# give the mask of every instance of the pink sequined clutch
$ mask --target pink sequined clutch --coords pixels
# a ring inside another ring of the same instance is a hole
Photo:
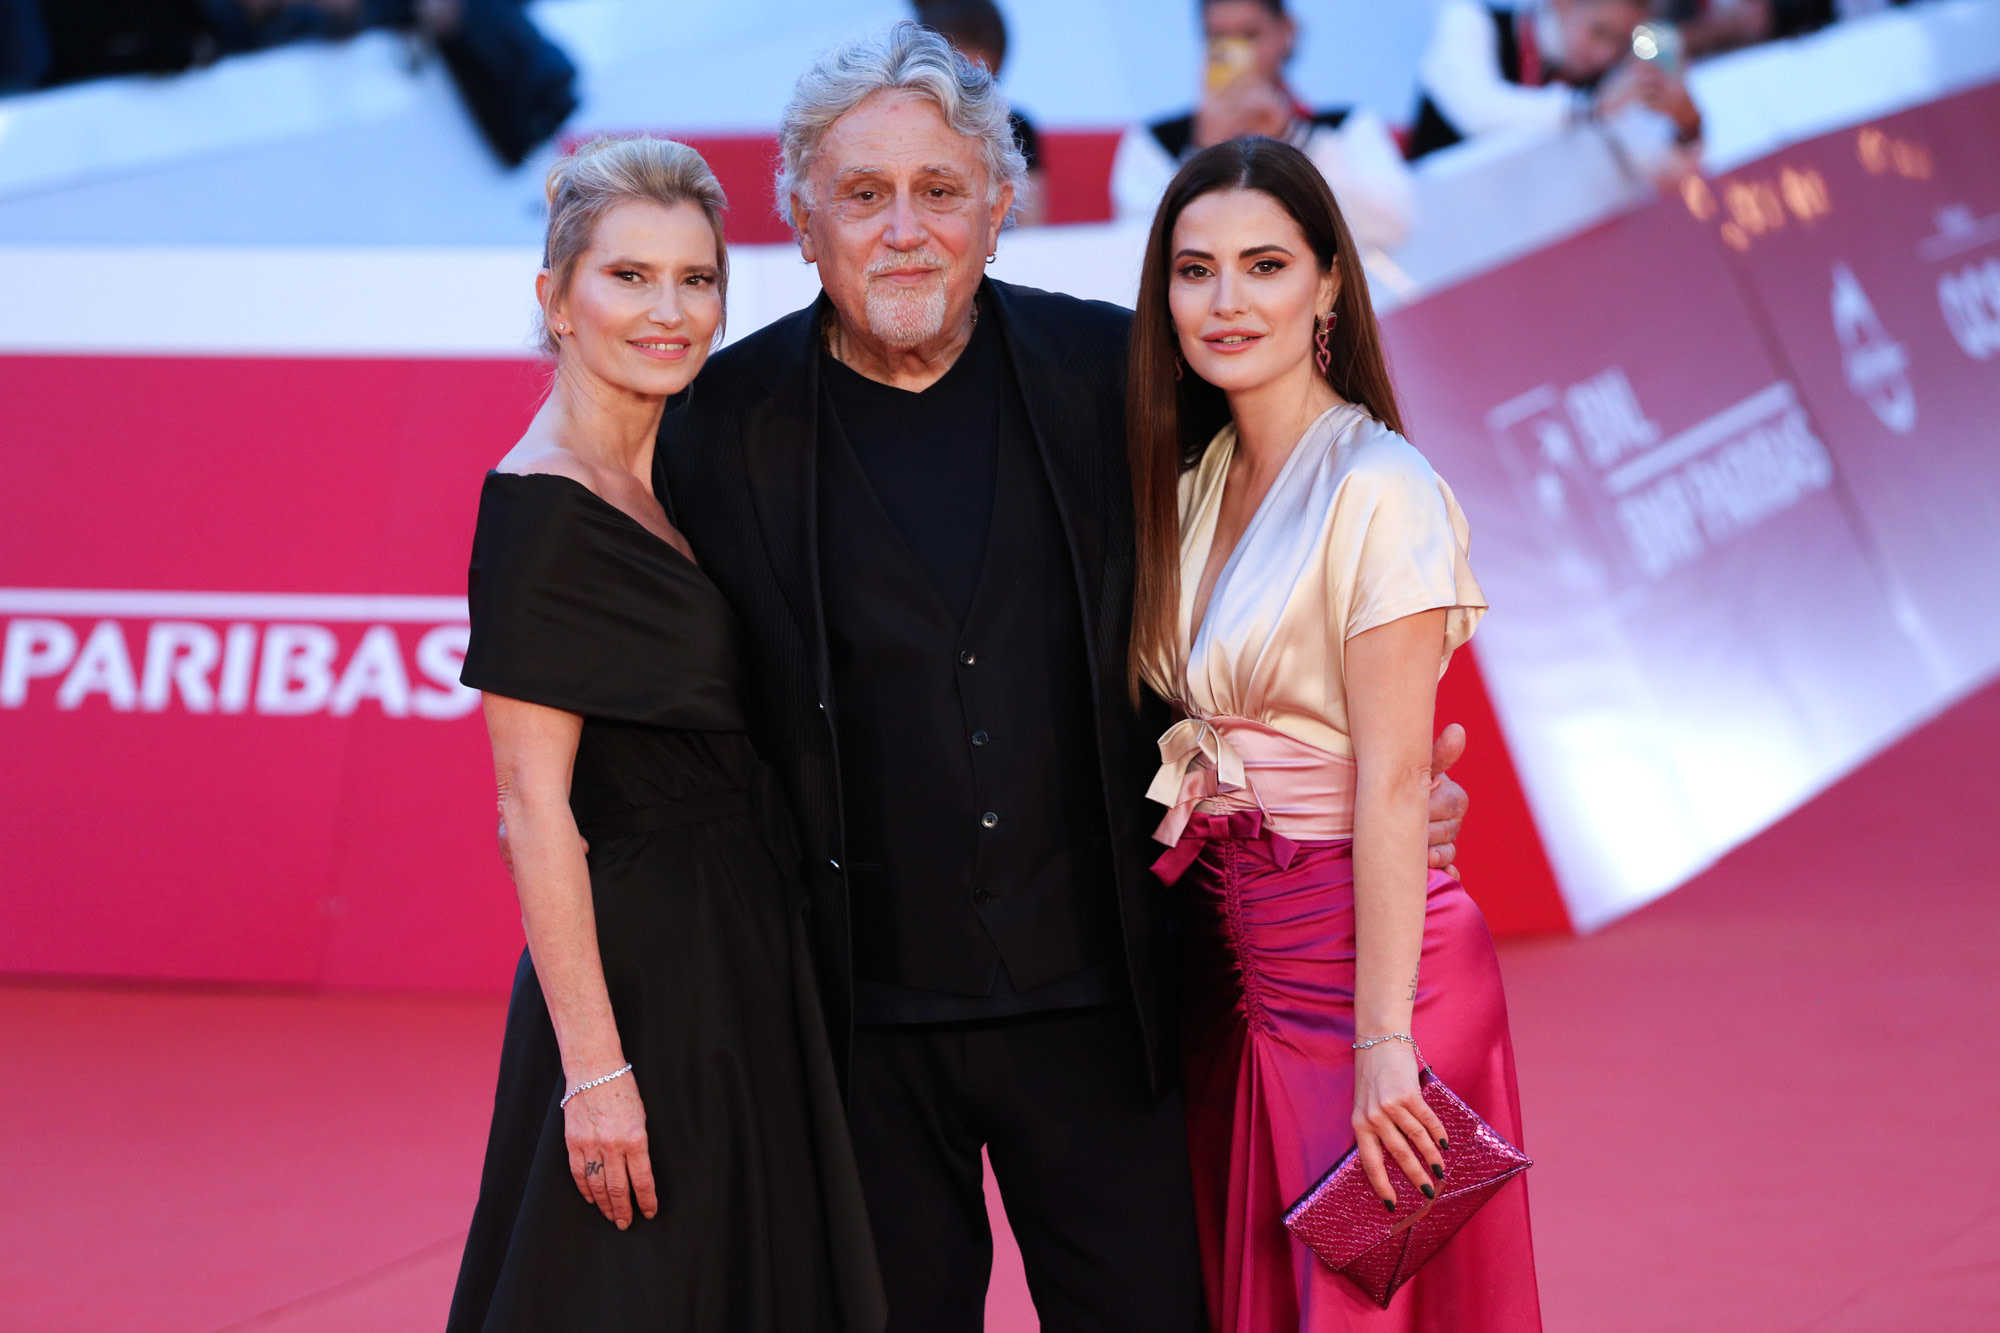
[[[1529,1158],[1499,1135],[1442,1083],[1427,1066],[1420,1071],[1421,1095],[1443,1125],[1449,1148],[1442,1156],[1446,1174],[1435,1200],[1426,1199],[1391,1160],[1385,1164],[1397,1194],[1397,1211],[1389,1213],[1368,1182],[1357,1149],[1352,1149],[1285,1213],[1285,1226],[1330,1268],[1346,1277],[1384,1309],[1396,1293],[1502,1185],[1533,1164]]]

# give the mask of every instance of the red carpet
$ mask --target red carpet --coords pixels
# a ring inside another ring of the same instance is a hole
[[[1994,983],[2000,904],[1994,837],[2000,826],[2000,686],[1990,686],[1660,902],[1588,939],[1503,945],[1533,1170],[1530,1174],[1544,1307],[1551,1330],[1923,1330],[2000,1329],[2000,1153],[1990,1129],[2000,1114],[2000,987]]]
[[[2000,921],[1993,811],[2000,806],[2000,687],[1992,687],[1852,776],[1674,896],[1588,939],[1513,942],[1503,947],[1520,1057],[1543,1293],[1550,1330],[1920,1330],[2000,1327],[2000,1153],[1988,1128],[2000,1114],[2000,989],[1993,980]],[[502,1014],[499,1000],[16,984],[0,995],[0,1327],[9,1330],[435,1330],[442,1322],[477,1175]],[[1012,1248],[1001,1241],[990,1328],[1031,1329]]]

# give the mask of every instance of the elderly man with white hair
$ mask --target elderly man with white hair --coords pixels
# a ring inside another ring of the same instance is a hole
[[[819,978],[895,1329],[937,1333],[980,1330],[991,1256],[980,1161],[990,1155],[1044,1330],[1198,1330],[1206,1324],[1177,1070],[1176,904],[1147,868],[1156,853],[1144,796],[1168,714],[1157,698],[1133,707],[1126,672],[1133,551],[1123,403],[1130,312],[985,277],[1025,169],[992,78],[929,31],[908,23],[828,53],[802,76],[783,119],[778,199],[825,291],[814,304],[722,350],[662,424],[656,489],[737,615],[753,693],[752,738],[787,790],[798,826]],[[1454,827],[1459,791],[1447,783],[1438,801]]]

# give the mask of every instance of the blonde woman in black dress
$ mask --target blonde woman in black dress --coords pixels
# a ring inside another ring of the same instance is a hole
[[[482,1183],[450,1316],[451,1330],[875,1330],[886,1320],[869,1231],[812,976],[782,812],[745,733],[734,621],[651,489],[655,435],[666,399],[694,379],[722,322],[727,271],[718,184],[698,155],[681,144],[641,138],[589,144],[551,171],[546,265],[537,281],[555,382],[526,434],[485,481],[470,576],[472,635],[462,679],[484,692],[504,836],[528,942],[516,978]]]

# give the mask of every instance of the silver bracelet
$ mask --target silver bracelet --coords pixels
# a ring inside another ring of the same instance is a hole
[[[628,1063],[619,1069],[602,1077],[579,1084],[569,1089],[559,1102],[559,1109],[564,1109],[573,1098],[587,1090],[612,1081],[631,1072],[633,1065]]]
[[[1397,1032],[1373,1036],[1355,1041],[1352,1045],[1352,1049],[1358,1052],[1389,1041],[1399,1041],[1409,1044],[1418,1054],[1421,1061],[1420,1051],[1414,1039],[1410,1034]]]

